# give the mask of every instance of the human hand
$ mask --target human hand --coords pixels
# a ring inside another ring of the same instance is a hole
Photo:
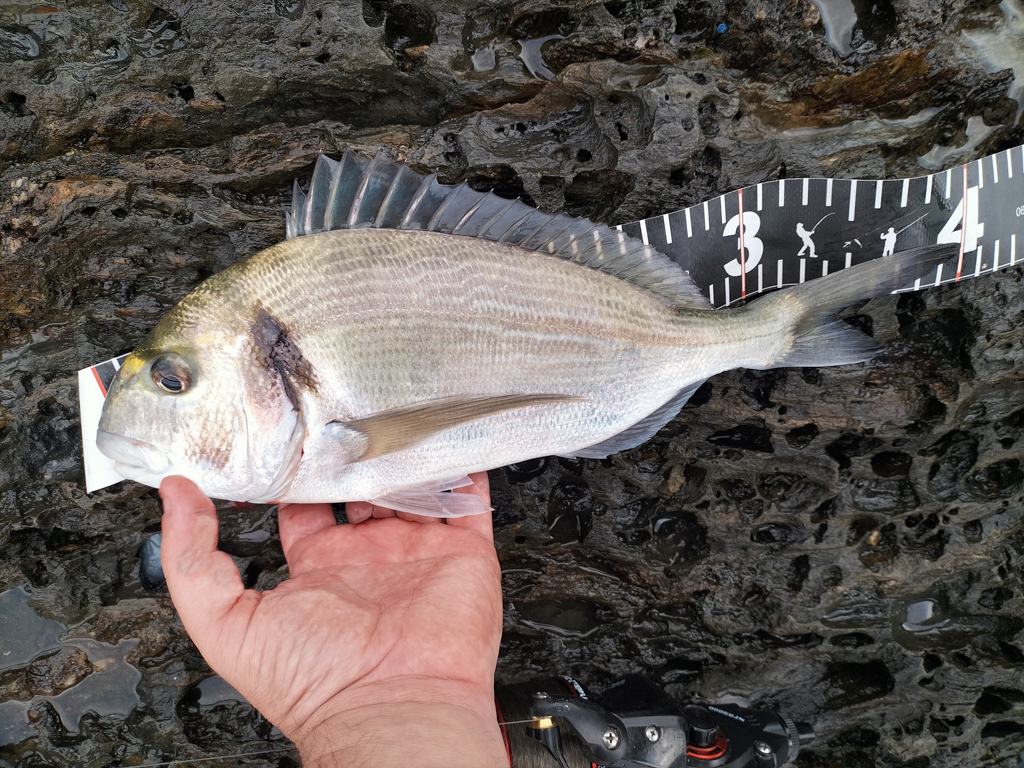
[[[502,623],[500,572],[494,548],[490,514],[421,523],[397,517],[374,517],[358,524],[337,526],[329,504],[279,505],[280,534],[291,578],[263,594],[245,589],[231,557],[217,550],[217,519],[212,503],[185,477],[168,477],[160,486],[164,507],[161,559],[171,597],[189,634],[207,662],[298,746],[305,765],[507,767],[508,761],[494,712],[493,683]],[[457,491],[474,493],[490,501],[486,472],[471,476],[475,484]],[[348,507],[351,520],[387,512],[359,503]]]

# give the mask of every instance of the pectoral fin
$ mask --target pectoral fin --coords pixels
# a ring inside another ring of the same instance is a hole
[[[436,434],[462,424],[508,411],[535,405],[574,402],[582,398],[565,395],[541,394],[518,394],[500,396],[447,398],[423,402],[383,412],[361,419],[349,421],[333,421],[324,426],[324,434],[335,439],[343,440],[350,445],[358,445],[363,449],[353,461],[364,461],[411,448],[424,442]]]

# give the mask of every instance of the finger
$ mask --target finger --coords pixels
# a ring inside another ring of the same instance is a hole
[[[404,520],[420,523],[435,523],[442,522],[441,518],[398,511],[368,502],[348,502],[346,506],[346,514],[350,523],[359,523],[372,518],[381,519],[391,517],[397,517]]]
[[[439,523],[444,520],[435,516],[423,515],[397,510],[382,505],[372,504],[372,516],[379,519],[383,518],[394,517],[412,522],[423,523]]]
[[[241,600],[245,591],[237,567],[227,554],[217,551],[218,523],[214,506],[195,484],[183,477],[172,476],[162,480],[159,493],[163,502],[161,561],[172,600],[187,631],[205,656],[210,649],[214,639],[223,633],[224,623],[232,609],[252,611],[251,601]]]
[[[333,528],[337,524],[330,504],[280,504],[278,513],[282,546],[287,560],[292,563],[295,543],[326,528]]]
[[[375,504],[372,504],[372,517],[380,519],[397,516],[397,511],[390,508]]]
[[[361,502],[347,502],[345,507],[347,518],[350,524],[357,524],[366,520],[372,516],[373,506],[370,502],[359,501]]]
[[[441,518],[434,516],[430,516],[400,511],[395,511],[394,513],[398,518],[413,522],[425,524],[436,524],[445,522],[445,518]]]
[[[490,511],[482,514],[451,518],[447,520],[449,526],[468,529],[482,536],[489,542],[493,543],[493,530],[492,515]],[[454,489],[452,493],[467,493],[477,495],[490,507],[489,479],[486,471],[469,475],[473,481],[472,485]]]

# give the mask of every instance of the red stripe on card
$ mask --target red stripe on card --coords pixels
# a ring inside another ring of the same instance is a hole
[[[960,281],[964,258],[967,222],[968,194],[968,167],[966,163],[963,166],[963,199],[960,247],[956,275],[956,281]]]
[[[746,281],[745,277],[746,273],[745,262],[744,224],[743,219],[744,212],[743,207],[743,191],[741,187],[738,192],[739,228],[740,253],[741,265],[741,297],[745,299],[746,293]]]
[[[107,396],[107,391],[99,375],[97,368],[93,367],[91,370],[93,374],[99,388],[104,398]]]

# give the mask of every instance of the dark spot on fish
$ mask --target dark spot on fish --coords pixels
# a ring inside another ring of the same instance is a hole
[[[317,377],[312,366],[295,343],[287,327],[258,302],[256,308],[256,314],[252,329],[257,354],[266,368],[279,376],[285,393],[295,409],[299,410],[299,390],[316,391],[318,386]]]

